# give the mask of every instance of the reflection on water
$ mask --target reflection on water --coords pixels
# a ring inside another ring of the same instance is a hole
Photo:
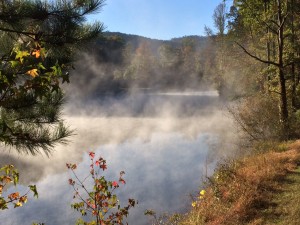
[[[202,108],[206,113],[201,113],[201,104],[189,104],[193,102],[205,102],[202,95],[187,97],[184,102],[181,96],[171,99],[169,95],[157,96],[137,96],[135,100],[132,96],[113,102],[111,99],[100,107],[94,109],[92,114],[97,116],[86,116],[79,113],[75,116],[67,116],[66,119],[76,130],[77,135],[72,137],[69,146],[58,146],[50,158],[43,156],[20,156],[13,152],[4,152],[1,156],[1,163],[13,163],[21,169],[21,183],[25,185],[36,182],[40,196],[39,200],[31,200],[22,208],[8,210],[2,213],[1,224],[30,224],[34,221],[43,222],[47,225],[72,224],[79,215],[69,207],[72,200],[72,191],[68,184],[69,175],[65,167],[66,162],[80,163],[78,171],[84,170],[88,173],[88,163],[86,152],[91,150],[102,156],[107,160],[108,166],[106,177],[111,180],[118,178],[119,171],[124,170],[127,184],[118,190],[121,201],[125,202],[129,198],[136,198],[139,202],[138,206],[129,212],[128,224],[147,224],[148,220],[143,214],[145,209],[153,209],[158,212],[181,212],[187,210],[190,206],[190,194],[195,193],[201,184],[207,162],[211,171],[221,152],[218,143],[222,143],[223,147],[228,144],[225,140],[231,139],[230,126],[231,122],[218,107],[210,108],[208,103],[203,104]],[[177,116],[180,112],[189,111],[194,113],[189,116]],[[148,116],[151,111],[155,108],[155,116]],[[141,109],[142,114],[136,115],[135,109]],[[70,114],[70,110],[74,110],[74,104],[66,111]],[[122,116],[118,110],[128,113]],[[105,113],[111,113],[109,117],[104,117]],[[168,108],[168,113],[162,112]],[[185,108],[188,104],[189,109]]]

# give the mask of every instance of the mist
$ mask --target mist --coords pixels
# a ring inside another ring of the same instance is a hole
[[[36,183],[40,196],[38,200],[30,199],[26,206],[19,209],[11,209],[3,212],[2,220],[4,224],[29,224],[35,221],[43,222],[48,225],[71,224],[80,216],[69,207],[72,201],[72,190],[68,183],[69,174],[66,168],[65,163],[75,163],[79,165],[78,172],[81,177],[88,173],[89,162],[86,152],[93,151],[107,160],[108,170],[105,175],[108,180],[117,179],[120,171],[125,170],[126,185],[120,188],[118,194],[123,203],[129,198],[137,199],[139,204],[129,212],[128,224],[148,224],[150,220],[143,215],[145,209],[153,209],[159,214],[166,213],[185,212],[190,208],[191,194],[195,194],[201,186],[205,177],[211,175],[218,161],[235,153],[234,125],[226,110],[226,103],[220,99],[217,91],[203,85],[195,89],[198,79],[193,83],[191,76],[184,86],[170,82],[166,78],[155,79],[144,87],[145,81],[128,78],[131,82],[117,80],[114,75],[123,70],[121,65],[116,58],[100,63],[98,55],[85,54],[75,65],[76,70],[72,71],[70,84],[65,87],[67,101],[64,107],[63,116],[66,122],[74,131],[74,135],[70,137],[67,145],[58,145],[49,157],[43,154],[35,156],[18,154],[15,150],[3,147],[0,160],[2,164],[14,164],[20,172],[21,191],[26,189],[27,185]],[[151,73],[162,74],[167,71],[158,71],[156,67]],[[164,85],[158,85],[161,79],[164,79]]]

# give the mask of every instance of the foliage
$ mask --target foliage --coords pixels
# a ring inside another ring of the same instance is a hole
[[[221,3],[215,8],[213,16],[214,25],[217,29],[217,35],[223,36],[225,34],[226,22],[226,14],[225,16],[226,6],[225,1],[222,3]]]
[[[60,113],[61,107],[64,101],[62,93],[59,86],[60,80],[64,81],[68,79],[68,75],[62,72],[65,66],[57,63],[51,64],[47,62],[48,58],[46,49],[37,43],[28,42],[26,48],[21,45],[17,45],[10,54],[5,57],[2,61],[1,70],[0,91],[1,97],[0,104],[1,108],[0,115],[0,128],[1,132],[0,139],[5,145],[16,147],[19,151],[21,150],[35,154],[41,147],[46,154],[55,143],[65,143],[64,138],[69,136],[71,133],[66,127],[60,117]]]
[[[269,94],[271,99],[276,94],[278,99],[277,103],[279,110],[280,136],[281,139],[290,139],[298,136],[298,131],[294,131],[297,126],[293,126],[296,111],[298,110],[298,95],[297,91],[299,84],[299,31],[299,2],[291,0],[264,1],[252,0],[247,1],[243,0],[236,0],[234,8],[236,9],[230,12],[233,19],[230,25],[232,30],[231,34],[235,33],[238,38],[235,42],[245,54],[263,65],[262,75],[260,92]]]
[[[35,154],[41,149],[47,154],[56,143],[64,143],[66,138],[71,134],[60,117],[61,106],[63,102],[63,95],[60,87],[60,83],[69,82],[69,72],[76,55],[76,51],[86,43],[99,35],[103,28],[102,24],[97,23],[93,25],[85,24],[85,16],[98,10],[103,4],[102,0],[65,1],[61,0],[55,1],[6,1],[0,1],[0,36],[2,41],[0,47],[0,141],[8,146],[15,147],[19,151]]]
[[[281,133],[279,118],[278,99],[275,97],[272,98],[268,95],[257,94],[247,98],[243,99],[235,105],[229,108],[230,113],[237,124],[240,131],[240,134],[244,134],[250,141],[275,140],[280,138],[282,134]]]
[[[129,209],[135,206],[136,202],[133,198],[128,200],[128,205],[124,207],[121,207],[117,196],[114,192],[120,187],[120,184],[126,184],[125,180],[123,179],[124,171],[120,171],[120,176],[118,181],[109,181],[100,173],[107,169],[106,159],[105,161],[102,157],[95,159],[95,153],[91,152],[90,151],[89,156],[91,161],[89,175],[81,180],[75,172],[77,165],[75,164],[67,164],[67,168],[71,171],[74,177],[69,179],[69,183],[73,188],[75,192],[73,198],[79,200],[79,202],[73,203],[71,207],[81,213],[82,216],[90,215],[94,218],[91,222],[86,222],[82,219],[77,220],[77,224],[95,225],[99,225],[124,224],[123,219],[128,216]],[[93,188],[90,192],[85,184],[85,183],[89,177],[93,184]],[[83,196],[87,194],[87,197]]]
[[[9,205],[13,205],[15,207],[13,208],[22,207],[27,201],[29,192],[33,193],[34,197],[38,197],[38,193],[35,185],[28,185],[29,189],[26,193],[22,194],[18,192],[14,192],[9,194],[5,197],[4,198],[3,193],[4,189],[7,189],[12,183],[15,187],[19,182],[19,174],[17,170],[18,169],[15,169],[13,165],[5,165],[0,168],[0,174],[1,172],[0,179],[0,210],[4,210],[8,209]]]

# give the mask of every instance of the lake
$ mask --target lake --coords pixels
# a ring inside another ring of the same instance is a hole
[[[216,163],[222,158],[232,154],[234,147],[234,131],[232,121],[215,91],[159,92],[143,91],[139,90],[120,97],[109,96],[82,103],[71,98],[64,111],[64,118],[76,134],[70,138],[69,144],[57,146],[50,157],[43,155],[34,156],[20,155],[12,150],[3,150],[1,154],[1,164],[13,163],[19,169],[21,178],[18,190],[23,192],[28,184],[37,184],[39,199],[30,198],[24,207],[2,211],[1,224],[30,224],[34,222],[42,222],[48,225],[73,225],[80,214],[71,209],[73,193],[72,189],[68,184],[68,179],[71,175],[66,168],[65,163],[77,163],[79,176],[83,177],[89,172],[89,162],[87,152],[93,151],[107,160],[108,169],[105,173],[106,178],[110,180],[116,180],[120,171],[125,171],[126,185],[120,187],[117,192],[122,204],[129,198],[137,199],[139,204],[129,212],[128,223],[135,225],[149,224],[149,218],[142,214],[147,209],[153,209],[159,214],[166,213],[185,212],[190,209],[191,195],[196,195],[206,175],[212,174]]]

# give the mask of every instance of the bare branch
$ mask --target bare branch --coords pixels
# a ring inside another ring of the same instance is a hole
[[[268,91],[276,94],[281,95],[282,95],[282,93],[274,90],[270,90]]]
[[[279,64],[272,61],[270,61],[262,59],[255,55],[249,52],[247,49],[237,42],[234,42],[241,48],[242,48],[245,53],[249,56],[257,60],[258,61],[262,62],[262,63],[274,65],[274,66],[279,67]]]
[[[254,136],[254,134],[253,134],[248,130],[244,124],[240,119],[233,109],[229,107],[227,107],[227,109],[232,116],[235,121],[236,122],[237,122],[244,132],[248,134],[252,139],[256,141],[260,139],[259,138]]]

